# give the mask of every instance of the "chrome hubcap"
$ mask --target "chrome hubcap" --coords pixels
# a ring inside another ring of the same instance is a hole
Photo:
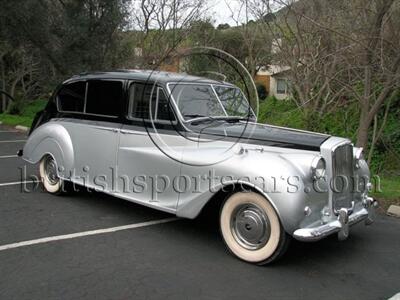
[[[46,178],[49,182],[50,184],[54,185],[58,183],[59,181],[59,179],[57,175],[57,166],[53,158],[51,157],[47,157],[45,161],[45,166]]]
[[[251,203],[247,203],[237,207],[232,214],[231,221],[231,230],[236,241],[243,247],[250,250],[256,250],[262,248],[266,244],[269,239],[270,235],[270,224],[267,216],[263,210],[256,205]]]

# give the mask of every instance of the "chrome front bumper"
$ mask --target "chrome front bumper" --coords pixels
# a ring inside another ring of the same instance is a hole
[[[322,239],[334,233],[338,233],[339,240],[343,240],[347,238],[349,234],[349,227],[364,220],[367,226],[373,222],[374,211],[377,203],[373,198],[367,197],[363,202],[363,207],[356,211],[351,213],[346,209],[341,209],[338,214],[337,220],[335,220],[317,227],[307,228],[302,228],[295,231],[293,235],[296,240],[303,241],[317,241]]]

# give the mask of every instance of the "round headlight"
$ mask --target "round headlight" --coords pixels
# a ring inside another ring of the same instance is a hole
[[[312,162],[311,171],[312,169],[312,175],[314,179],[319,179],[325,176],[326,172],[326,164],[325,160],[321,157],[315,157]]]

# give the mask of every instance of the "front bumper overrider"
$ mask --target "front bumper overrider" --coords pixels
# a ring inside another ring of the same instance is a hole
[[[317,241],[322,239],[332,234],[337,233],[339,240],[343,240],[347,238],[349,234],[349,227],[362,221],[365,220],[365,224],[368,225],[372,223],[374,218],[375,208],[377,205],[377,201],[370,197],[368,197],[363,200],[363,207],[357,211],[353,211],[343,208],[338,211],[338,215],[336,220],[330,222],[319,226],[314,227],[297,229],[293,234],[294,238],[300,241]]]

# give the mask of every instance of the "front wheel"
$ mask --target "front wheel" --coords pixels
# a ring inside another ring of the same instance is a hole
[[[40,162],[39,168],[41,180],[46,191],[52,194],[61,194],[63,190],[63,180],[58,177],[57,168],[57,164],[53,157],[50,155],[45,155]]]
[[[289,238],[282,227],[278,216],[275,210],[268,200],[261,195],[254,192],[238,192],[229,197],[225,202],[221,210],[220,217],[220,227],[223,238],[228,249],[236,256],[244,261],[261,265],[269,263],[280,258],[287,249]]]

